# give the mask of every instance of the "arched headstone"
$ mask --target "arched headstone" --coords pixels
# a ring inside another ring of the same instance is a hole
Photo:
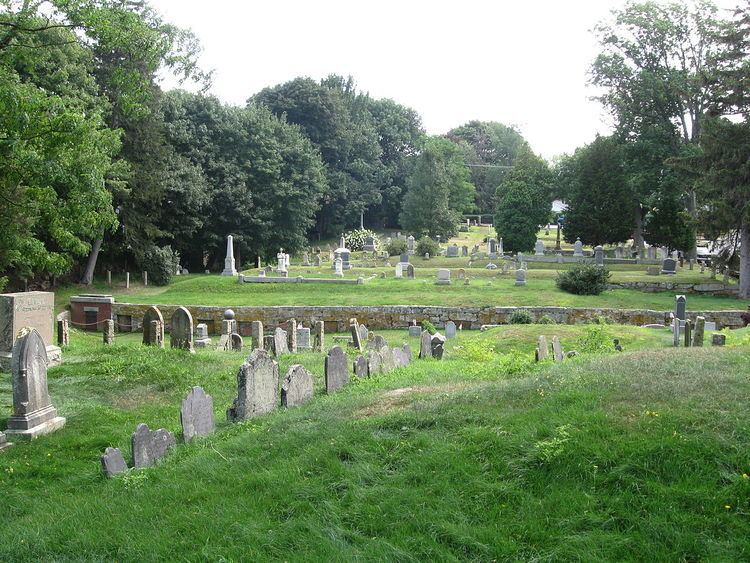
[[[144,345],[157,345],[163,348],[164,336],[164,319],[159,309],[151,305],[144,315],[143,320],[143,339],[142,341]],[[159,334],[152,334],[152,321],[159,321]]]
[[[175,348],[184,349],[190,352],[194,352],[193,321],[191,313],[184,307],[178,307],[172,316],[170,323],[170,342],[171,348]]]

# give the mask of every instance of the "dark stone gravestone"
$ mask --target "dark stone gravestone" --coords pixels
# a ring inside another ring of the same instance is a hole
[[[193,339],[194,327],[193,319],[191,313],[184,307],[178,307],[173,314],[170,323],[170,344],[171,348],[185,349],[189,352],[194,352],[194,343]]]

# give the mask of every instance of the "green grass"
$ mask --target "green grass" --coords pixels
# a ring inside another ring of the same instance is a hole
[[[750,489],[748,451],[750,444],[750,349],[743,345],[721,349],[669,349],[669,332],[616,326],[506,326],[483,333],[464,333],[449,343],[446,362],[420,361],[379,378],[353,383],[332,397],[321,394],[322,355],[311,354],[282,358],[282,374],[292,361],[304,363],[316,375],[316,397],[309,405],[231,426],[224,422],[242,355],[204,351],[191,356],[179,351],[142,348],[135,335],[119,336],[115,347],[102,348],[98,336],[75,332],[63,366],[50,370],[50,389],[56,405],[69,424],[59,432],[0,453],[0,489],[3,501],[0,560],[354,560],[742,560],[750,557]],[[97,457],[110,444],[128,450],[129,436],[139,421],[177,431],[179,400],[196,383],[213,395],[219,427],[216,435],[178,449],[157,467],[105,481]],[[578,348],[582,338],[603,330],[602,341],[620,337],[625,353],[583,354],[562,364],[533,364],[529,359],[538,333],[561,336],[565,350]],[[10,389],[5,377],[0,384],[0,403],[9,413]],[[393,345],[404,341],[405,331],[384,333]],[[747,340],[747,330],[732,332],[732,343]]]

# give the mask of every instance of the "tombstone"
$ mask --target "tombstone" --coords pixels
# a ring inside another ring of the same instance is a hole
[[[497,244],[497,252],[500,257],[502,257],[504,253],[503,246],[503,239],[504,238],[500,237]]]
[[[525,286],[526,284],[526,272],[525,270],[521,268],[516,270],[515,281],[515,286]]]
[[[207,436],[214,432],[215,426],[214,420],[213,401],[211,396],[206,394],[204,390],[198,386],[194,386],[181,403],[180,420],[183,431],[183,440],[188,443],[196,437]]]
[[[649,246],[647,250],[647,259],[652,260],[656,260],[656,247],[652,246]]]
[[[365,325],[361,324],[358,327],[360,339],[360,343],[362,344],[368,341],[369,337],[369,331]]]
[[[425,330],[421,331],[420,344],[419,359],[424,359],[432,357],[431,344],[431,336],[429,332]]]
[[[672,320],[673,342],[673,347],[679,347],[680,343],[681,326],[680,319],[675,315]]]
[[[361,379],[369,377],[368,364],[367,360],[364,356],[360,355],[356,359],[353,364],[353,372],[357,377]]]
[[[667,258],[662,261],[661,274],[669,274],[671,275],[676,274],[677,268],[677,261],[672,258]]]
[[[675,317],[682,321],[686,319],[686,295],[677,295],[675,298]]]
[[[410,261],[410,255],[408,252],[400,255],[400,259],[399,260],[402,265],[403,268],[407,267],[406,266]]]
[[[16,435],[29,440],[41,435],[50,433],[63,427],[65,423],[65,418],[57,416],[57,412],[52,403],[48,392],[47,379],[48,356],[45,343],[37,330],[33,328],[23,328],[13,346],[11,361],[13,408],[13,415],[8,419],[6,432],[7,436]]]
[[[406,266],[407,279],[415,279],[415,270],[414,266],[410,263]]]
[[[360,351],[364,349],[363,346],[362,341],[359,330],[359,326],[356,319],[350,319],[350,331],[352,338],[352,344],[354,348]]]
[[[687,319],[684,324],[684,347],[692,347],[692,333],[693,325],[691,320]]]
[[[176,348],[186,350],[191,353],[194,352],[193,331],[193,321],[191,313],[184,307],[178,307],[173,314],[170,323],[170,344],[171,348]]]
[[[343,262],[341,258],[337,258],[333,261],[334,271],[334,275],[338,277],[342,277],[344,276],[343,269]]]
[[[235,332],[230,335],[231,345],[231,350],[241,352],[243,348],[244,344],[243,337],[239,334]]]
[[[303,261],[302,266],[309,267],[310,265],[309,254],[306,250],[304,253],[303,251]]]
[[[103,336],[103,345],[112,345],[114,342],[114,322],[111,318],[104,321]]]
[[[558,336],[553,336],[552,344],[553,354],[553,358],[555,362],[562,362],[564,359],[564,355],[561,343]]]
[[[717,329],[717,323],[714,321],[705,321],[704,326],[705,324],[705,331],[716,331]]]
[[[346,355],[342,349],[338,346],[334,346],[328,353],[325,359],[325,384],[327,393],[333,393],[348,383],[349,375]]]
[[[350,258],[351,252],[345,245],[345,240],[343,236],[340,238],[339,247],[334,252],[334,259],[339,258],[341,261],[341,266],[342,270],[346,270],[351,269]]]
[[[206,323],[199,323],[196,327],[196,337],[194,343],[195,348],[205,348],[211,345],[211,340],[208,335],[208,329]]]
[[[451,285],[451,271],[448,269],[438,269],[437,274],[437,278],[436,285]]]
[[[387,345],[379,350],[379,355],[381,359],[381,373],[387,373],[391,371],[396,368],[396,364],[393,355],[392,351]]]
[[[128,468],[124,458],[119,448],[107,447],[104,454],[100,458],[101,465],[106,477],[110,478],[122,473],[126,472]]]
[[[535,244],[535,255],[538,256],[542,256],[544,255],[544,251],[545,249],[543,241],[541,239],[537,239],[536,243]]]
[[[652,276],[658,276],[660,273],[660,268],[657,266],[648,266],[647,269],[646,274]]]
[[[297,351],[312,351],[311,338],[311,333],[310,329],[300,326],[297,330]]]
[[[282,325],[287,335],[287,346],[289,353],[297,353],[297,323],[295,319],[291,319]]]
[[[434,358],[439,360],[442,359],[444,352],[444,348],[446,340],[446,337],[438,333],[431,336],[431,356]]]
[[[584,256],[583,251],[583,244],[580,239],[581,238],[577,238],[574,244],[574,251],[573,256],[576,257],[582,257]]]
[[[278,327],[274,330],[273,339],[273,352],[277,357],[283,354],[289,353],[287,335],[286,331]]]
[[[131,438],[133,458],[133,466],[139,468],[153,466],[168,453],[170,449],[176,445],[176,442],[174,434],[162,428],[154,431],[150,430],[147,424],[141,423],[137,427]]]
[[[236,276],[237,274],[233,249],[233,236],[228,234],[227,238],[226,253],[224,270],[222,272],[221,276]]]
[[[396,264],[395,269],[395,278],[398,279],[402,279],[403,277],[403,264],[400,262]]]
[[[9,447],[13,445],[12,443],[7,441],[6,435],[1,431],[0,432],[0,450],[2,450]]]
[[[182,271],[182,275],[188,275],[189,273],[189,272],[187,268],[183,268]]]
[[[283,251],[282,247],[276,256],[277,260],[276,274],[277,273],[283,276],[289,273],[286,264],[286,255]]]
[[[46,351],[50,367],[61,363],[62,353],[60,348],[54,344],[54,293],[33,291],[16,293],[0,294],[0,370],[10,371],[12,358],[12,351],[17,336],[23,328],[34,328],[39,334],[47,346]]]
[[[318,254],[316,254],[313,259],[313,266],[318,267],[322,266],[321,265],[321,256]]]
[[[426,260],[430,260],[430,253],[425,253],[424,255],[424,259]]]
[[[615,248],[615,258],[618,259],[623,259],[624,257],[624,249],[622,245],[620,245]]]
[[[694,330],[692,340],[692,347],[702,347],[704,343],[705,322],[705,318],[702,316],[697,316],[696,318]]]
[[[420,337],[422,332],[422,331],[421,327],[416,324],[416,320],[413,320],[411,325],[408,327],[410,337]]]
[[[713,334],[712,335],[712,341],[711,339],[712,346],[725,346],[726,340],[726,335],[721,333],[715,333]]]
[[[455,322],[451,321],[447,321],[445,325],[445,337],[448,339],[452,339],[456,337],[456,326]]]
[[[299,406],[309,401],[313,396],[313,377],[309,371],[301,365],[295,364],[290,367],[285,376],[281,388],[281,403],[283,407],[288,408]]]
[[[125,288],[128,289],[129,289],[130,283],[130,273],[128,272],[126,272],[125,283]]]
[[[318,352],[322,352],[325,347],[325,330],[324,321],[316,321],[313,326],[314,330],[313,337],[313,351]]]
[[[252,349],[264,349],[264,330],[263,325],[261,321],[251,321],[251,327]]]
[[[548,343],[545,335],[540,335],[538,338],[538,344],[536,350],[536,361],[543,361],[547,359],[548,355]]]
[[[415,238],[411,235],[408,236],[406,240],[407,240],[407,258],[406,262],[408,262],[408,255],[414,255],[415,249]]]
[[[598,266],[603,266],[604,264],[604,250],[602,246],[601,245],[597,245],[594,250],[595,264]]]
[[[488,241],[487,252],[489,259],[493,259],[497,257],[497,240],[494,238],[490,238]]]
[[[446,250],[446,257],[458,257],[459,255],[459,249],[457,245],[453,244],[454,245],[449,245]]]
[[[274,335],[265,335],[263,339],[263,347],[258,349],[261,349],[274,353],[274,342],[275,340]]]
[[[465,245],[461,247],[461,253],[462,257],[468,257],[469,254],[468,249],[469,251],[468,246]]]
[[[365,238],[363,249],[365,251],[371,252],[376,250],[375,239],[373,236],[369,235]]]
[[[145,345],[155,345],[161,347],[164,345],[164,319],[159,309],[154,306],[149,307],[144,315],[142,323],[143,329],[143,336],[142,343]],[[158,321],[159,325],[154,327],[153,321]]]
[[[412,351],[410,346],[408,343],[404,343],[401,348],[403,361],[404,361],[406,366],[407,365],[412,362]]]
[[[61,319],[57,321],[57,336],[58,346],[62,348],[68,346],[69,344],[70,333],[69,328],[69,321],[65,319]]]
[[[268,413],[276,409],[279,403],[279,372],[278,363],[264,350],[257,349],[252,351],[248,358],[239,369],[237,376],[237,383],[238,393],[232,405],[227,411],[227,420],[235,422]],[[282,342],[286,343],[285,337]]]

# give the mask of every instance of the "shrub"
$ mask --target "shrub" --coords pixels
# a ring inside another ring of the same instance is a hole
[[[344,233],[345,242],[348,248],[353,251],[361,251],[366,243],[366,239],[370,236],[374,238],[376,247],[378,244],[378,240],[375,232],[367,229],[357,229]]]
[[[168,285],[176,271],[180,261],[180,257],[178,253],[172,250],[171,246],[168,245],[163,247],[154,246],[146,250],[141,260],[142,269],[148,272],[150,282],[156,285]]]
[[[590,353],[602,353],[614,350],[612,336],[608,328],[605,324],[593,324],[587,326],[584,334],[577,340],[577,347],[579,351]]]
[[[8,277],[4,277],[0,276],[0,292],[2,292],[7,284],[8,282]]]
[[[533,320],[531,314],[527,310],[523,309],[516,309],[511,315],[509,319],[509,324],[532,324]]]
[[[597,295],[601,293],[605,290],[611,274],[607,268],[589,263],[580,263],[575,265],[569,270],[558,273],[556,280],[557,287],[564,291],[575,294],[582,295]]]
[[[437,242],[426,236],[420,239],[416,244],[415,253],[419,256],[423,256],[428,253],[432,257],[439,255],[440,249],[439,245]]]
[[[390,256],[397,256],[402,254],[407,251],[407,245],[406,241],[398,238],[393,238],[386,246],[386,250]]]
[[[428,320],[423,320],[421,324],[422,328],[428,332],[432,335],[436,334],[437,330],[435,326]]]
[[[545,314],[538,320],[538,324],[557,324],[555,320],[549,315]]]

